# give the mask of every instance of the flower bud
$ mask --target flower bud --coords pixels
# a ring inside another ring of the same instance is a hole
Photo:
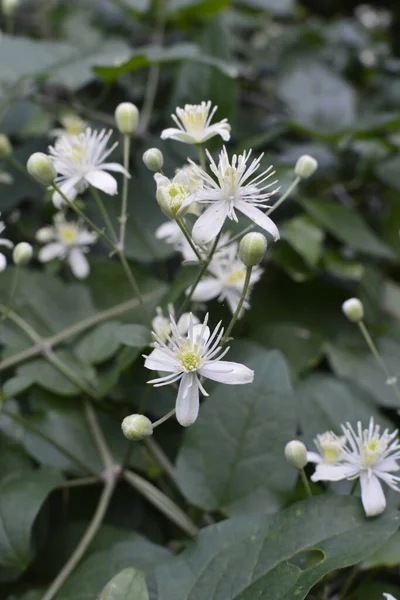
[[[162,152],[157,148],[151,148],[144,152],[142,159],[146,167],[150,170],[156,172],[161,170],[164,164],[164,160]]]
[[[30,175],[38,182],[45,186],[52,184],[57,174],[54,166],[52,161],[49,156],[45,154],[40,152],[36,152],[30,156],[27,162],[27,169]]]
[[[11,156],[13,152],[12,146],[8,137],[4,134],[0,134],[0,158],[7,158]]]
[[[2,0],[2,11],[5,16],[12,16],[17,8],[20,2],[20,0]]]
[[[255,232],[252,232],[245,235],[241,240],[239,247],[239,257],[246,267],[253,267],[259,264],[264,257],[267,249],[267,240],[263,234]]]
[[[357,323],[363,319],[364,315],[364,308],[362,302],[357,298],[351,298],[347,300],[342,304],[342,310],[345,315],[349,321]]]
[[[190,192],[188,187],[176,181],[176,177],[171,181],[166,177],[158,173],[156,173],[154,177],[157,184],[156,199],[161,209],[168,218],[176,220],[175,219],[184,215],[189,208],[190,204],[189,205]]]
[[[13,251],[12,257],[15,265],[20,265],[22,266],[28,264],[32,257],[33,253],[33,249],[30,243],[25,242],[21,242],[16,245]]]
[[[138,441],[153,434],[153,426],[150,420],[146,416],[139,414],[133,414],[123,419],[122,425],[122,429],[124,436],[130,440]]]
[[[115,114],[115,118],[117,126],[121,133],[125,135],[131,135],[137,128],[139,120],[139,111],[137,107],[133,104],[129,102],[123,102],[116,107]]]
[[[299,470],[304,468],[308,462],[307,457],[307,449],[304,443],[300,441],[296,440],[292,440],[286,444],[285,449],[285,455],[286,459],[291,466]]]
[[[35,237],[38,242],[43,243],[47,243],[53,240],[54,238],[54,228],[50,226],[46,226],[41,228],[36,232]]]
[[[303,155],[297,160],[294,171],[296,176],[305,179],[311,177],[318,167],[317,161],[312,157],[308,155]]]

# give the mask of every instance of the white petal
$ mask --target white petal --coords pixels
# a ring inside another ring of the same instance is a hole
[[[84,279],[88,276],[90,272],[90,268],[89,264],[85,255],[79,248],[74,248],[70,251],[68,259],[73,275],[79,279]]]
[[[6,269],[7,263],[6,257],[1,253],[0,254],[0,272],[2,272]]]
[[[400,470],[400,466],[398,464],[395,459],[389,457],[389,458],[384,459],[377,464],[377,469],[380,471],[390,472],[394,472]]]
[[[317,453],[312,451],[307,451],[307,460],[308,462],[317,463],[322,463],[323,461],[322,457]]]
[[[176,404],[176,416],[179,423],[183,426],[187,427],[194,423],[197,418],[199,409],[199,389],[196,375],[192,373],[185,373],[182,378],[180,384]]]
[[[178,372],[179,365],[178,361],[164,352],[163,352],[157,348],[155,348],[146,359],[144,365],[147,368],[155,371],[174,372]]]
[[[64,245],[58,242],[54,242],[47,245],[42,248],[39,252],[38,257],[39,261],[43,262],[47,262],[52,260],[55,258],[63,258],[65,255],[65,249]]]
[[[315,472],[310,479],[315,482],[318,481],[338,481],[349,477],[355,474],[355,469],[353,466],[345,464],[346,465],[329,465],[322,463],[317,465]]]
[[[182,336],[186,336],[187,333],[189,329],[190,323],[191,318],[194,326],[199,325],[200,321],[196,316],[191,314],[192,313],[183,313],[179,319],[177,323],[177,328],[179,332]]]
[[[218,279],[212,278],[205,278],[198,284],[192,296],[192,300],[196,302],[206,302],[220,295],[222,288],[222,283]],[[189,293],[190,289],[186,292]]]
[[[171,139],[185,143],[194,144],[199,143],[193,137],[193,136],[177,128],[168,128],[163,130],[160,137],[164,140],[167,139]]]
[[[259,209],[256,207],[242,200],[235,203],[235,207],[254,222],[254,223],[268,232],[272,235],[276,242],[280,237],[278,229],[274,222]]]
[[[216,237],[222,228],[227,217],[229,206],[228,202],[222,201],[218,201],[213,204],[199,217],[194,226],[192,232],[192,236],[195,243],[202,245],[207,244]]]
[[[111,175],[101,170],[93,170],[85,175],[85,180],[92,186],[101,190],[105,193],[109,195],[117,195],[117,182],[115,178]]]
[[[182,240],[183,236],[182,232],[178,225],[175,221],[168,221],[157,228],[155,232],[155,237],[158,239],[165,239],[166,243],[173,244],[180,242]]]
[[[9,240],[4,238],[0,238],[0,245],[11,249],[12,248],[14,247],[14,243],[13,242]]]
[[[396,598],[390,594],[388,593],[383,593],[383,595],[386,599],[387,600],[396,600]]]
[[[129,178],[131,178],[130,174],[129,173],[123,166],[118,163],[103,163],[101,166],[102,169],[107,171],[118,172],[123,174]]]
[[[361,497],[366,516],[370,517],[379,515],[386,509],[386,499],[379,479],[372,473],[370,474],[364,472],[360,474]]]
[[[209,379],[227,384],[236,385],[252,383],[254,376],[254,371],[239,363],[226,361],[210,361],[203,366],[199,371],[199,373]]]
[[[58,183],[58,186],[61,191],[71,202],[74,201],[78,193],[75,187],[78,183],[80,179],[79,177],[71,177],[62,183]],[[52,199],[54,206],[58,209],[65,207],[67,203],[61,195],[56,191],[53,194]]]

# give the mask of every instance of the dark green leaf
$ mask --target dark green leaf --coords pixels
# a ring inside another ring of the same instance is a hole
[[[149,600],[148,592],[144,574],[143,573],[132,568],[127,568],[118,573],[107,585],[99,596],[98,600],[126,600],[130,599],[135,600]]]
[[[127,324],[119,327],[117,333],[117,337],[119,342],[127,346],[138,348],[142,348],[146,347],[149,343],[150,339],[150,334],[149,330],[145,327],[141,325],[133,324]]]

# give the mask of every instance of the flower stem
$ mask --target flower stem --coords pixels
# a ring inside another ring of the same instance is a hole
[[[350,491],[350,495],[352,496],[354,495],[358,485],[358,479],[355,479],[353,483]]]
[[[175,414],[176,410],[175,408],[169,412],[158,420],[153,423],[153,429],[157,427],[166,421]]]
[[[105,469],[113,469],[114,461],[104,436],[100,426],[94,409],[89,400],[85,400],[84,404],[85,414],[95,442],[98,450],[103,462]]]
[[[104,519],[116,485],[117,479],[115,475],[110,475],[107,480],[104,487],[96,510],[86,531],[75,550],[64,566],[41,600],[53,600],[68,578],[72,573],[86,552],[97,533]]]
[[[234,314],[233,315],[231,320],[221,341],[221,345],[225,344],[229,339],[230,334],[241,312],[248,290],[250,282],[252,271],[252,267],[247,267],[245,279],[240,299]]]
[[[199,159],[200,164],[203,170],[206,171],[206,159],[205,152],[204,148],[202,144],[197,144],[196,146],[197,148]]]
[[[118,248],[115,249],[125,273],[134,293],[138,299],[148,325],[151,327],[151,317],[143,298],[136,280],[129,266],[129,264],[123,252]]]
[[[301,479],[307,495],[308,497],[312,497],[312,493],[310,485],[304,469],[300,469],[299,471],[300,477]]]
[[[129,179],[124,172],[123,183],[122,200],[121,209],[121,213],[119,221],[120,223],[120,231],[119,246],[122,252],[124,251],[125,242],[126,224],[128,216],[127,213],[128,187],[129,183]],[[131,139],[130,135],[124,135],[123,156],[123,165],[127,173],[129,169],[129,165],[130,147]]]
[[[180,228],[184,236],[198,259],[200,263],[203,263],[203,259],[201,255],[196,247],[184,222],[183,219],[176,219],[176,222]]]
[[[399,401],[400,401],[400,391],[397,384],[397,378],[391,375],[371,336],[364,321],[360,320],[358,323],[361,332],[369,348],[375,359],[385,375],[387,379],[387,383],[391,385]]]
[[[118,240],[116,232],[106,209],[103,202],[97,189],[92,186],[91,187],[92,194],[96,202],[105,224],[112,237],[114,241],[112,245],[116,248],[118,245]]]
[[[84,477],[68,480],[66,480],[59,485],[57,489],[62,489],[80,487],[88,486],[100,483],[102,481],[100,477],[96,477]]]

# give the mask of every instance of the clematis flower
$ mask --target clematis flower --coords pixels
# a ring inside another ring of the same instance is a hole
[[[152,328],[154,333],[165,342],[168,338],[166,336],[171,334],[171,323],[169,317],[165,317],[160,306],[159,305],[156,309],[157,316],[152,319]],[[183,313],[177,321],[177,329],[182,336],[186,335],[189,329],[190,321],[191,316],[194,326],[200,323],[198,318],[190,313]],[[174,307],[170,302],[168,305],[168,314],[172,316],[175,320],[175,312]]]
[[[167,375],[148,381],[156,387],[166,385],[180,381],[176,405],[176,416],[179,423],[184,426],[188,426],[195,422],[199,409],[199,390],[203,395],[208,396],[199,377],[206,378],[223,383],[234,385],[252,383],[255,373],[247,367],[239,363],[222,360],[230,348],[223,351],[219,345],[223,335],[223,330],[220,322],[211,334],[208,325],[208,313],[203,324],[194,325],[192,314],[190,318],[188,332],[186,336],[181,335],[172,316],[170,317],[171,335],[165,334],[166,342],[153,332],[155,348],[150,355],[145,357],[145,367],[151,370],[166,372]]]
[[[346,439],[346,444],[341,450],[337,460],[332,464],[322,462],[317,464],[315,473],[310,477],[314,481],[338,481],[344,479],[353,480],[359,478],[361,487],[361,497],[366,516],[375,516],[381,514],[386,506],[386,500],[380,480],[384,481],[387,485],[396,491],[400,491],[399,486],[400,477],[391,474],[400,469],[396,461],[400,458],[400,445],[397,438],[397,430],[391,433],[386,429],[381,435],[379,426],[375,426],[373,417],[371,418],[367,429],[362,430],[362,424],[358,422],[356,432],[349,423],[342,427],[343,432]]]
[[[386,599],[387,600],[396,600],[396,598],[390,594],[388,593],[383,593],[383,595]]]
[[[341,457],[343,448],[345,447],[347,440],[346,436],[338,436],[331,431],[324,432],[326,433],[317,435],[314,441],[319,453],[316,453],[311,451],[307,452],[307,456],[308,462],[331,465],[338,463]]]
[[[202,144],[218,134],[225,141],[230,140],[230,126],[226,118],[216,123],[211,124],[212,119],[218,107],[214,106],[211,110],[212,103],[204,101],[197,105],[186,104],[183,109],[178,107],[176,110],[176,115],[172,114],[171,116],[178,128],[169,128],[162,131],[161,136],[162,139],[171,139],[189,144]]]
[[[112,171],[122,173],[126,176],[131,177],[121,164],[104,162],[119,143],[114,144],[108,149],[107,144],[112,134],[112,129],[107,133],[105,129],[100,132],[87,128],[84,132],[74,136],[61,136],[54,145],[48,148],[55,168],[59,175],[55,181],[69,201],[73,201],[79,193],[83,193],[90,185],[101,190],[109,195],[117,195],[117,180],[106,171]],[[53,202],[57,208],[65,205],[65,201],[57,191],[53,195]]]
[[[238,156],[234,155],[230,162],[225,146],[219,156],[218,167],[207,150],[207,155],[210,162],[210,169],[216,178],[216,180],[200,167],[191,163],[201,183],[191,197],[195,201],[210,205],[195,223],[192,233],[194,241],[201,245],[208,243],[216,237],[222,228],[226,219],[237,221],[236,210],[248,217],[257,225],[271,234],[275,240],[279,239],[279,232],[273,221],[259,209],[266,207],[266,200],[278,190],[266,191],[278,182],[265,183],[274,173],[272,166],[254,177],[253,176],[259,168],[263,153],[248,165],[251,154],[251,150]]]
[[[50,137],[60,138],[65,136],[72,137],[80,134],[84,132],[88,124],[78,116],[72,113],[68,113],[59,118],[62,128],[57,128],[50,130]]]
[[[215,257],[211,263],[208,271],[209,275],[204,277],[198,284],[192,296],[192,301],[206,302],[217,297],[220,302],[226,301],[232,314],[236,311],[243,289],[247,270],[242,261],[238,259],[238,244],[232,244],[225,247],[219,252],[217,251]],[[262,275],[263,271],[260,267],[253,267],[249,286],[239,318],[243,316],[244,312],[250,305],[249,300],[252,288]],[[226,243],[226,236],[223,241]]]
[[[38,241],[46,244],[40,251],[38,257],[41,262],[48,262],[56,258],[63,260],[67,260],[74,276],[80,279],[84,279],[89,275],[90,267],[85,255],[89,250],[89,246],[97,240],[97,234],[90,232],[79,222],[66,221],[65,217],[61,212],[54,216],[54,226],[39,229],[35,236]]]
[[[7,264],[7,260],[5,255],[4,254],[0,252],[0,272],[3,272],[6,268]],[[3,246],[12,249],[14,245],[11,241],[5,238],[0,238],[0,246]],[[4,231],[6,227],[3,221],[0,220],[0,235]]]

